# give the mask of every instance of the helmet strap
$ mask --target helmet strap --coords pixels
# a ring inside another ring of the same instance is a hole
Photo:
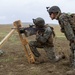
[[[55,18],[55,19],[59,19],[58,18],[61,13],[60,11],[59,11]]]

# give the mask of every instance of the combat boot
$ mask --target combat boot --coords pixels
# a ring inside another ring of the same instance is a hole
[[[0,56],[4,53],[1,49],[0,51]]]
[[[65,59],[65,56],[63,52],[60,53],[60,51],[58,56],[57,54],[55,61],[57,62],[61,60],[61,59]]]

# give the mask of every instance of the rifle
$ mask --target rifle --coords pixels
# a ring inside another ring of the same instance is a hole
[[[23,27],[19,28],[19,31],[22,35],[23,33],[27,36],[26,37],[33,35],[35,35],[37,31],[44,32],[44,28],[36,28],[35,25],[29,25],[29,27]],[[11,28],[14,29],[18,29],[16,28]]]

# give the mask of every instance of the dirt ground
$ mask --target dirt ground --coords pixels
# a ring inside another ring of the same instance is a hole
[[[68,41],[63,37],[62,38],[60,37],[56,37],[54,41],[55,46],[55,50],[56,54],[57,54],[62,51],[66,56],[66,58],[56,63],[50,63],[44,50],[42,49],[38,49],[41,54],[41,57],[39,58],[40,62],[42,60],[44,60],[44,63],[36,64],[29,64],[25,55],[24,49],[21,43],[17,33],[15,32],[11,37],[4,45],[4,46],[0,49],[4,51],[4,53],[1,57],[0,55],[0,75],[66,75],[66,71],[70,70],[71,69],[69,65],[69,53],[70,55],[69,45]],[[0,41],[4,38],[7,33],[11,30],[11,26],[0,26]],[[34,40],[35,36],[32,36],[28,38],[30,40],[28,41]]]

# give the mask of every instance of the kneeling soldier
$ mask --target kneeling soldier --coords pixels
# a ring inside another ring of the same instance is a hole
[[[30,41],[30,43],[29,44],[32,51],[35,56],[36,57],[40,57],[40,53],[38,52],[37,48],[43,48],[47,54],[47,55],[51,62],[54,62],[59,60],[63,58],[64,56],[64,54],[63,54],[56,56],[55,57],[54,48],[53,39],[55,35],[52,27],[51,27],[47,25],[45,25],[45,22],[43,18],[37,17],[39,18],[33,19],[33,23],[34,23],[36,28],[38,29],[36,35],[36,41]]]

